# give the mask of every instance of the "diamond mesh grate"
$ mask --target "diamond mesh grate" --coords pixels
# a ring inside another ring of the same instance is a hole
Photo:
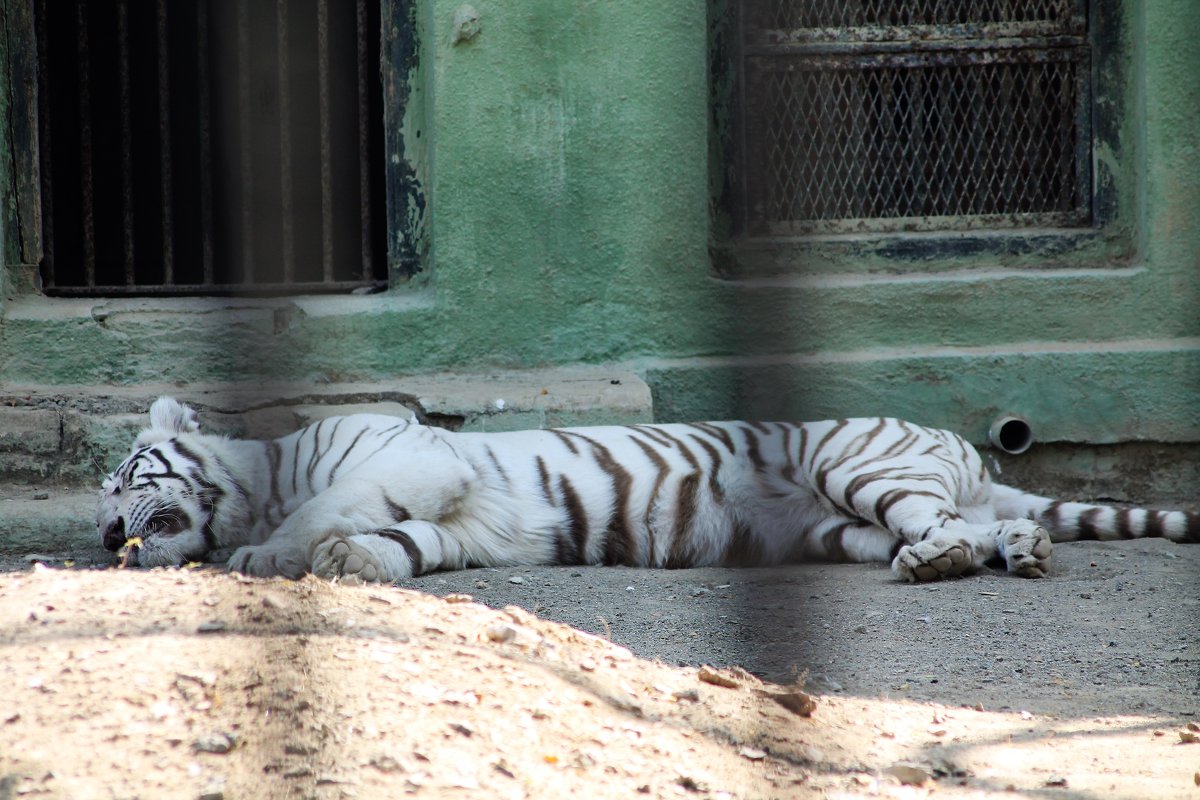
[[[828,70],[788,70],[785,64],[770,63],[763,71],[765,124],[750,126],[762,135],[749,149],[762,154],[770,168],[763,170],[761,192],[752,204],[769,221],[1019,214],[1045,212],[1072,213],[1078,207],[1073,96],[1078,65],[1070,62]]]
[[[1018,20],[1076,25],[1082,18],[1078,0],[992,0],[988,2],[866,0],[858,3],[771,1],[746,4],[749,20],[769,16],[775,26],[867,26],[848,36],[834,30],[819,43],[789,37],[750,45],[743,60],[743,202],[751,235],[782,235],[815,231],[955,229],[960,227],[1085,226],[1090,220],[1090,127],[1088,109],[1090,58],[1085,40],[1078,36],[1044,37],[1045,25],[1024,39],[963,31],[957,24]],[[870,25],[939,25],[928,38],[871,38]]]
[[[943,26],[948,25],[1031,22],[1069,24],[1076,10],[1077,0],[936,0],[809,0],[805,3],[794,0],[770,0],[769,2],[751,3],[752,19],[764,27],[777,29],[932,25]]]

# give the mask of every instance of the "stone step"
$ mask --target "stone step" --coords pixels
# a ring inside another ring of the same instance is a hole
[[[100,546],[95,527],[96,490],[86,491],[49,487],[16,486],[0,484],[0,560],[8,567],[38,560],[59,562],[69,559],[78,561],[81,565],[112,563],[113,557]]]
[[[202,430],[238,437],[273,438],[333,414],[369,412],[419,417],[427,424],[472,431],[493,431],[600,424],[633,424],[653,421],[650,387],[629,370],[596,367],[408,377],[386,383],[372,382],[248,386],[244,385],[89,387],[85,386],[25,387],[10,385],[0,388],[0,481],[38,486],[48,483],[91,489],[126,456],[137,432],[146,425],[148,405],[159,395],[170,395],[197,408]]]

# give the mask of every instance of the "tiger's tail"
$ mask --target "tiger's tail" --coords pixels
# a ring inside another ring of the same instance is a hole
[[[1035,495],[1007,486],[993,485],[993,502],[1000,519],[1030,519],[1047,528],[1053,542],[1085,540],[1114,540],[1150,537],[1160,537],[1183,543],[1200,543],[1200,513],[1106,506],[1056,500]]]

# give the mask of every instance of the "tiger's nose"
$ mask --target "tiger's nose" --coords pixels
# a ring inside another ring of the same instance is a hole
[[[123,546],[126,540],[125,531],[125,523],[123,517],[118,517],[115,521],[108,526],[102,533],[101,537],[103,546],[110,551],[116,551]]]

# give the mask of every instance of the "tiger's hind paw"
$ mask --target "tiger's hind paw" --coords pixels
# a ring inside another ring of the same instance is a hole
[[[997,534],[997,545],[1000,553],[1004,556],[1008,571],[1022,577],[1034,578],[1047,577],[1050,572],[1053,549],[1049,533],[1046,529],[1028,520],[1017,520],[1004,523]]]
[[[348,539],[337,538],[326,541],[317,547],[313,556],[313,574],[319,577],[335,579],[342,583],[364,583],[387,582],[394,580],[381,561],[371,549],[354,541],[355,536]]]
[[[908,582],[929,581],[958,576],[974,570],[974,561],[972,549],[966,542],[959,540],[941,540],[931,539],[902,547],[893,561],[892,569],[896,576]]]

